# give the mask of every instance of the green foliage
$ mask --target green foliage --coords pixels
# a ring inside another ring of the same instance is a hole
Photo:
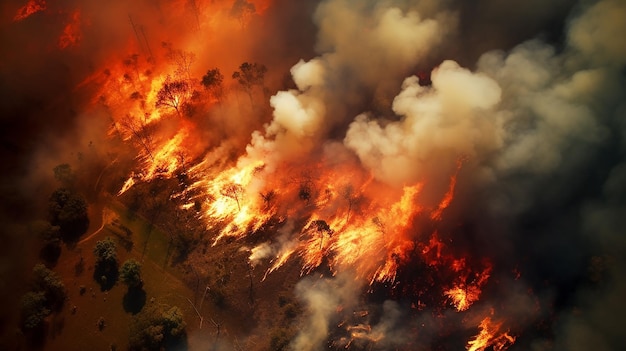
[[[50,198],[49,205],[49,209],[50,221],[53,226],[59,226],[61,234],[65,240],[71,241],[75,240],[81,235],[85,233],[89,225],[89,221],[86,202],[82,196],[76,194],[65,188],[59,188],[53,192]]]
[[[59,226],[52,226],[50,223],[46,222],[45,223],[39,232],[39,235],[42,240],[44,245],[40,252],[40,257],[47,262],[54,265],[57,261],[61,253],[61,235]]]
[[[154,305],[140,313],[135,317],[131,325],[131,332],[129,342],[131,350],[160,350],[167,345],[179,345],[185,343],[185,332],[186,324],[183,319],[183,315],[180,309],[176,306],[172,307],[167,305]]]
[[[28,330],[36,329],[42,326],[45,318],[47,316],[52,312],[47,307],[47,302],[44,291],[36,292],[31,292],[26,293],[21,300],[21,325],[23,329]]]
[[[97,242],[94,248],[94,253],[96,260],[96,265],[109,264],[117,264],[117,258],[116,245],[114,241],[109,237]]]
[[[37,264],[33,270],[33,290],[39,292],[43,292],[47,302],[46,306],[53,309],[59,309],[64,303],[66,296],[66,290],[62,281],[58,275],[44,266],[43,264]]]
[[[202,77],[201,83],[215,98],[219,100],[223,93],[223,83],[224,77],[218,68],[209,69],[206,74]]]
[[[265,73],[267,72],[267,68],[263,64],[244,62],[239,66],[239,70],[232,73],[232,78],[237,80],[239,84],[243,86],[247,91],[250,91],[254,85],[263,85]]]
[[[118,277],[118,265],[116,247],[115,243],[109,236],[103,240],[97,242],[93,250],[96,261],[93,277],[100,285],[102,290],[108,290],[114,286]]]
[[[120,280],[124,283],[130,288],[134,287],[138,287],[142,285],[141,270],[141,264],[134,259],[130,259],[125,261],[120,270]]]

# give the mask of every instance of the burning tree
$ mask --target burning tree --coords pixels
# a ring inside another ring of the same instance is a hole
[[[182,117],[181,108],[189,94],[190,87],[189,83],[183,80],[173,80],[168,76],[162,87],[157,94],[157,101],[155,105],[157,108],[162,107],[169,107],[175,109],[178,115]]]
[[[241,185],[237,184],[228,184],[222,189],[221,193],[222,195],[230,198],[236,201],[237,205],[239,211],[241,211],[240,199],[243,193],[243,188]]]

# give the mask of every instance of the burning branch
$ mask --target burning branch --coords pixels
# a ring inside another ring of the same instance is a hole
[[[179,116],[181,116],[180,108],[184,103],[189,92],[190,88],[189,84],[183,80],[177,80],[171,81],[169,75],[164,84],[157,94],[157,101],[155,105],[157,108],[162,107],[169,107],[174,108]]]
[[[241,211],[240,200],[240,198],[243,193],[243,188],[241,185],[237,184],[228,184],[221,190],[221,194],[224,196],[228,197],[236,201],[237,205],[239,211]]]

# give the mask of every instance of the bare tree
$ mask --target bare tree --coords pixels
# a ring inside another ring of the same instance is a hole
[[[190,69],[192,65],[195,61],[196,57],[194,53],[185,51],[178,49],[174,49],[173,45],[169,42],[162,42],[162,46],[167,52],[166,57],[176,66],[175,72],[175,76],[179,79],[185,79],[191,82],[191,74]]]
[[[341,194],[344,199],[348,202],[348,210],[346,216],[346,222],[348,222],[350,218],[351,212],[354,208],[356,206],[363,200],[363,195],[356,193],[352,185],[348,183],[343,189]]]
[[[147,118],[144,114],[144,118],[139,120],[135,118],[128,113],[120,122],[121,127],[131,133],[137,142],[144,150],[149,158],[154,162],[153,150],[153,146],[152,135],[147,125]]]
[[[236,201],[238,208],[238,210],[241,210],[240,201],[240,199],[243,193],[243,188],[241,185],[232,183],[226,186],[221,190],[221,194],[230,198],[231,198]]]

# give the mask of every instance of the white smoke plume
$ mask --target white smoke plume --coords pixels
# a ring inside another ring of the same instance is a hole
[[[358,301],[358,294],[363,284],[355,280],[352,272],[345,271],[332,278],[324,278],[306,277],[298,283],[295,290],[296,294],[305,308],[300,330],[290,345],[290,349],[296,351],[310,351],[323,350],[330,331],[334,327],[333,323],[337,322],[337,311],[345,309],[350,310]]]

